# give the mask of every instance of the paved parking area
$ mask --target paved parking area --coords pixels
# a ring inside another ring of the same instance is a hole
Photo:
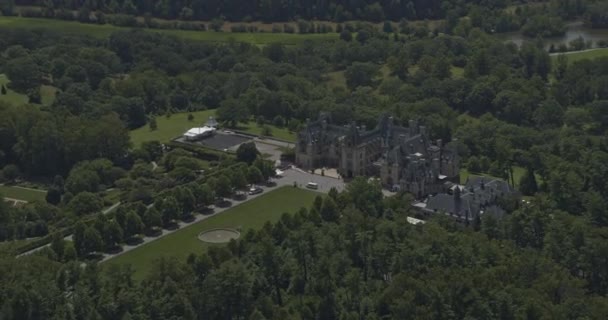
[[[258,141],[255,141],[256,147],[261,154],[264,155],[271,155],[265,159],[270,160],[271,160],[275,163],[278,161],[280,161],[282,152],[280,148],[278,146]]]
[[[194,141],[186,141],[182,138],[175,139],[178,141],[191,144],[205,146],[214,149],[222,151],[226,150],[239,145],[245,142],[253,140],[251,138],[239,135],[233,134],[228,134],[218,131],[214,135],[200,140]]]
[[[326,193],[333,187],[340,191],[344,190],[345,184],[343,180],[329,177],[312,174],[295,168],[291,168],[284,171],[283,177],[275,179],[278,185],[282,185],[293,186],[294,182],[300,187],[305,188],[308,182],[312,182],[317,183],[319,187],[316,191]]]

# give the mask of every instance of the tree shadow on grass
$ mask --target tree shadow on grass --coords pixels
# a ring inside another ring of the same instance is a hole
[[[224,199],[223,199],[216,201],[216,206],[220,208],[227,208],[232,206],[232,202],[228,200]]]
[[[215,211],[214,209],[209,207],[205,207],[205,208],[200,209],[198,212],[203,215],[210,215],[214,213]]]
[[[142,243],[143,243],[143,238],[139,236],[133,236],[126,240],[126,243],[131,246],[136,246]]]
[[[105,253],[110,254],[115,254],[119,253],[123,251],[123,247],[119,245],[117,245],[105,251]]]

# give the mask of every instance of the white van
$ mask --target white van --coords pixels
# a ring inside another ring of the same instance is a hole
[[[313,182],[308,182],[306,186],[307,188],[312,189],[316,189],[314,190],[318,189],[318,184]]]

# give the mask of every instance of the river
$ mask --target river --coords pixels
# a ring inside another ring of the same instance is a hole
[[[557,49],[562,44],[568,45],[570,41],[574,40],[581,36],[587,41],[592,40],[594,49],[597,45],[597,40],[608,40],[608,29],[592,29],[584,26],[582,21],[579,21],[566,24],[567,28],[566,32],[563,36],[547,38],[544,39],[547,49],[552,45]],[[526,41],[533,41],[536,39],[527,37],[519,32],[512,32],[510,33],[497,34],[497,37],[505,39],[507,41],[511,41],[519,46]]]

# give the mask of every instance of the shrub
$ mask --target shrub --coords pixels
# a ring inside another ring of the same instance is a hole
[[[13,181],[18,178],[21,174],[19,169],[16,165],[10,164],[6,166],[5,166],[3,170],[2,169],[3,176],[6,180],[11,181]]]
[[[21,9],[20,12],[21,16],[26,17],[33,17],[37,18],[42,17],[44,16],[42,10],[35,9],[29,8],[23,8],[25,9]]]
[[[349,42],[352,41],[352,36],[351,32],[345,29],[340,33],[340,38],[341,40]]]
[[[247,32],[247,26],[243,24],[238,24],[240,25],[235,25],[231,26],[231,32],[235,32],[235,33],[239,32],[242,33]]]
[[[210,28],[215,31],[218,32],[222,31],[222,28],[224,24],[224,20],[221,18],[215,18],[217,19],[213,19],[210,24]]]
[[[74,14],[70,11],[63,9],[58,10],[60,11],[56,11],[55,16],[55,18],[63,20],[74,20]]]
[[[286,24],[284,24],[283,27],[284,32],[287,33],[295,33],[295,29],[292,25]]]
[[[272,130],[271,128],[267,126],[263,126],[261,131],[262,135],[267,136],[272,136]]]
[[[112,24],[113,25],[127,27],[134,27],[138,25],[137,21],[135,17],[131,15],[119,14],[115,14],[113,15],[108,15],[107,18],[108,23]],[[142,22],[142,26],[145,27],[143,24]]]
[[[285,124],[285,120],[282,116],[278,115],[273,119],[273,125],[275,125],[277,127],[282,128]]]
[[[314,32],[314,25],[311,32],[311,25],[308,21],[304,20],[298,20],[297,24],[298,28],[298,33],[303,34]]]
[[[201,24],[197,23],[189,22],[179,22],[177,26],[179,29],[184,30],[190,30],[201,31],[202,29]]]

